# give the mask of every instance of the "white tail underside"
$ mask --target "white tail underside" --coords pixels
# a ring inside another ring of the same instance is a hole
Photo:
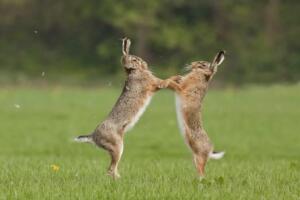
[[[209,158],[217,160],[222,158],[224,156],[225,152],[219,152],[215,153],[211,152],[209,156]]]
[[[84,142],[91,143],[92,141],[93,140],[89,137],[79,137],[81,138],[77,137],[75,138],[74,139],[75,142],[86,143]]]

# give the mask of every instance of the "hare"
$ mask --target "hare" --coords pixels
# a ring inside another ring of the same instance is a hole
[[[106,119],[100,124],[96,128],[90,135],[78,136],[74,141],[93,143],[97,146],[102,148],[110,154],[111,158],[111,162],[107,173],[114,178],[119,178],[120,176],[118,172],[118,164],[121,158],[124,144],[123,143],[124,133],[131,129],[139,119],[150,102],[153,95],[156,91],[160,89],[162,85],[166,85],[164,81],[154,76],[148,68],[147,63],[141,58],[134,55],[130,55],[129,52],[131,41],[127,38],[122,39],[122,49],[123,55],[121,59],[121,62],[126,72],[127,76],[123,90],[112,110]]]
[[[176,108],[178,123],[186,142],[192,151],[195,165],[200,176],[203,177],[206,163],[208,158],[217,159],[223,158],[224,152],[213,152],[213,147],[203,126],[201,112],[202,102],[206,94],[210,82],[212,78],[217,71],[217,67],[222,63],[225,57],[225,51],[220,51],[211,63],[204,61],[199,61],[193,62],[187,67],[191,71],[186,75],[182,77],[180,76],[174,76],[166,80],[164,88],[165,87],[172,89],[176,92]]]

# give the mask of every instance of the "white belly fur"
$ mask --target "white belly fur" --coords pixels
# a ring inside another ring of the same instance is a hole
[[[175,94],[176,106],[176,111],[178,124],[180,131],[180,132],[183,137],[186,144],[191,151],[192,151],[191,147],[190,146],[187,142],[185,135],[186,128],[186,124],[184,119],[182,111],[182,107],[184,106],[180,96],[177,94]]]
[[[185,128],[185,124],[182,113],[182,104],[181,97],[177,94],[175,94],[176,108],[177,119],[180,131],[183,136],[184,136]]]
[[[142,106],[136,114],[131,120],[130,118],[130,123],[126,126],[125,131],[126,132],[133,128],[136,123],[142,115],[151,101],[152,97],[152,95],[150,96],[148,96],[144,101]]]

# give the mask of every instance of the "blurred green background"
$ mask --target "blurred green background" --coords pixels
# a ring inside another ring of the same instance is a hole
[[[298,82],[300,77],[299,36],[300,2],[295,0],[278,0],[228,1],[212,0],[201,1],[195,0],[153,0],[149,1],[127,0],[120,1],[114,0],[93,0],[87,1],[73,0],[0,0],[0,84],[25,83],[42,80],[47,76],[47,83],[53,82],[79,84],[93,84],[97,82],[107,83],[109,81],[118,82],[123,74],[120,64],[121,48],[121,38],[125,36],[132,38],[132,53],[144,58],[151,66],[152,70],[159,76],[164,78],[182,71],[185,64],[195,60],[211,60],[218,50],[225,49],[228,54],[225,62],[217,77],[217,83],[238,84],[250,83]]]
[[[0,182],[0,199],[191,199],[299,199],[300,193],[299,119],[300,85],[300,25],[300,0],[254,0],[250,1],[216,0],[150,0],[146,1],[132,0],[0,0]],[[198,180],[190,153],[178,131],[174,103],[173,91],[162,90],[155,97],[147,110],[130,134],[126,134],[124,155],[120,165],[121,180],[114,183],[105,173],[109,160],[107,153],[91,146],[70,142],[75,136],[91,132],[108,114],[121,91],[125,76],[120,62],[121,52],[121,38],[126,36],[132,39],[132,53],[145,59],[157,77],[165,78],[178,73],[182,74],[187,63],[197,60],[211,60],[218,51],[223,49],[227,51],[226,59],[220,68],[212,83],[221,89],[209,91],[204,103],[203,117],[205,128],[217,150],[226,150],[226,155],[222,160],[209,162],[207,168],[207,179]],[[50,169],[53,163],[61,168],[56,172]]]

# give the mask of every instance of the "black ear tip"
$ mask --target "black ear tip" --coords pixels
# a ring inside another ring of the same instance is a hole
[[[131,40],[127,37],[125,37],[121,39],[123,42],[126,42]]]
[[[226,51],[225,50],[221,50],[219,53],[219,55],[225,55],[226,53]]]

